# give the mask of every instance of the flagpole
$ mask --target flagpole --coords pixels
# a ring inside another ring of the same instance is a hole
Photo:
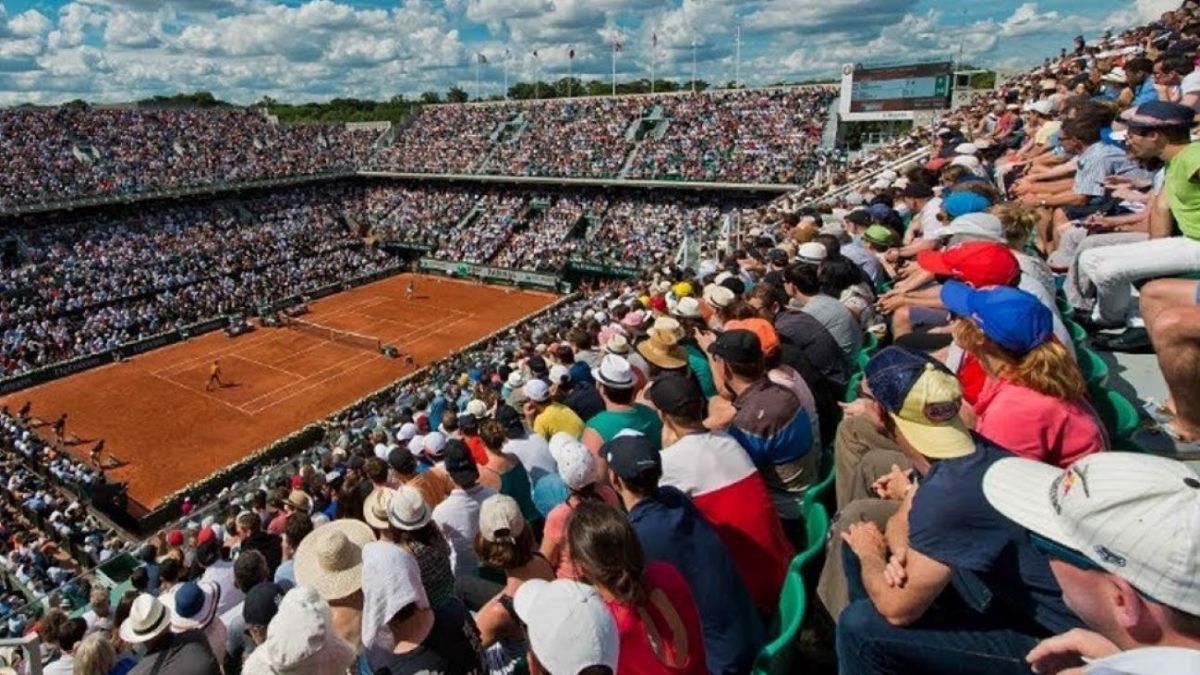
[[[503,78],[504,76],[504,89],[503,98],[507,101],[509,97],[508,74],[509,51],[506,49],[504,61]]]
[[[477,99],[481,99],[480,84],[480,61],[477,54],[476,62],[475,75],[475,91]]]
[[[568,98],[572,98],[572,84],[573,62],[573,54],[574,50],[572,46],[570,53],[569,54],[568,69],[568,80],[567,84],[568,88]]]
[[[696,52],[697,43],[695,37],[693,37],[692,42],[692,93],[696,94],[696,89],[697,65]]]
[[[612,95],[616,97],[616,56],[617,52],[615,40],[612,45]]]
[[[654,72],[656,52],[656,34],[652,40],[652,48],[650,58],[650,93],[653,95],[655,91],[655,81]]]
[[[735,88],[740,88],[740,49],[741,45],[740,36],[740,22],[736,28],[735,49]]]

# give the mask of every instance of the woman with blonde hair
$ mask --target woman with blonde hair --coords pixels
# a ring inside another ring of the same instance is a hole
[[[998,218],[1002,225],[1005,242],[1017,259],[1022,275],[1034,279],[1053,297],[1057,290],[1051,269],[1041,257],[1030,255],[1028,248],[1038,223],[1038,215],[1034,210],[1016,201],[997,204],[990,209],[990,213]]]
[[[124,659],[118,660],[117,654],[111,642],[103,632],[94,632],[89,635],[76,647],[72,675],[123,675],[133,668],[136,662],[131,659]]]
[[[1108,449],[1108,441],[1096,414],[1086,398],[1086,382],[1070,353],[1054,338],[1051,312],[1031,294],[1012,287],[994,287],[978,290],[954,280],[942,285],[941,301],[957,318],[952,327],[955,344],[977,358],[987,378],[974,404],[975,431],[1017,455],[1065,468],[1087,454]]]

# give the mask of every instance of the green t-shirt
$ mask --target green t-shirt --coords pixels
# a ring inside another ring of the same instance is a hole
[[[661,421],[654,411],[642,404],[634,404],[631,409],[623,411],[606,411],[599,413],[588,420],[587,427],[594,429],[606,443],[623,430],[630,429],[638,432],[650,439],[656,448],[660,448],[662,428]]]
[[[1190,143],[1186,148],[1170,160],[1166,170],[1165,183],[1169,196],[1169,207],[1175,223],[1184,236],[1200,242],[1200,183],[1192,180],[1200,169],[1200,143]]]
[[[710,363],[704,353],[697,345],[685,344],[684,348],[686,353],[688,365],[691,370],[696,376],[705,399],[710,399],[717,394]]]

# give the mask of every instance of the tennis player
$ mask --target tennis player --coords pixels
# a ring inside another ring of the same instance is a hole
[[[221,378],[221,368],[218,360],[214,360],[210,366],[210,374],[205,389],[206,391],[210,391],[215,387],[224,387],[225,385]]]
[[[410,279],[406,285],[406,290],[407,300],[413,300],[415,292],[415,281]]]

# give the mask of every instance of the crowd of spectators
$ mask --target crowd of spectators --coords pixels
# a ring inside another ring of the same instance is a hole
[[[325,187],[292,189],[235,203],[212,202],[140,209],[74,221],[69,213],[61,225],[41,219],[14,233],[22,238],[25,255],[20,264],[5,268],[0,286],[0,374],[11,375],[70,358],[103,351],[180,326],[231,313],[252,311],[264,304],[388,265],[389,257],[362,247],[362,239],[351,233],[339,214],[343,200],[357,198],[359,188]]]
[[[484,105],[440,105],[423,107],[392,145],[381,149],[370,158],[372,167],[427,173],[483,173],[543,177],[638,178],[701,181],[784,183],[801,179],[799,168],[819,146],[833,95],[828,89],[779,89],[611,98],[584,98]],[[632,153],[629,173],[621,173]]]
[[[824,89],[818,92],[782,89],[769,91],[742,91],[722,92],[696,97],[669,98],[664,101],[669,128],[661,138],[649,137],[638,148],[628,177],[690,181],[774,183],[796,183],[797,164],[812,153],[821,142],[833,93]]]
[[[1198,281],[1176,277],[1197,271],[1200,146],[1187,137],[1195,118],[1184,83],[1173,90],[1166,62],[1175,49],[1193,57],[1200,38],[1200,8],[1190,1],[1154,24],[1068,52],[944,119],[929,134],[929,159],[893,172],[823,208],[785,200],[754,212],[754,228],[716,256],[682,269],[657,256],[691,223],[688,209],[650,199],[609,202],[601,228],[587,234],[644,271],[636,280],[597,285],[327,421],[325,438],[286,472],[216,496],[217,507],[165,531],[139,553],[145,564],[116,619],[88,621],[110,658],[102,668],[79,668],[92,645],[54,613],[41,621],[58,660],[83,675],[108,675],[119,655],[142,654],[134,675],[211,675],[245,673],[607,673],[804,672],[795,644],[765,646],[800,604],[833,620],[827,643],[841,673],[1191,673],[1200,661],[1200,477],[1180,460],[1145,453],[1102,407],[1102,378],[1084,368],[1087,345],[1124,349],[1128,332],[1102,337],[1103,322],[1133,309],[1129,285],[1143,282],[1139,304],[1174,397],[1156,411],[1158,427],[1178,438],[1179,457],[1195,451]],[[1081,252],[1066,267],[1081,267],[1082,313],[1055,299],[1054,256],[1079,225],[1142,226],[1147,237],[1084,250],[1125,251],[1095,265]],[[491,223],[529,207],[494,194]],[[671,218],[670,235],[644,223]],[[1125,212],[1098,203],[1111,195]]]
[[[629,128],[652,103],[640,98],[610,98],[606,97],[546,101],[525,107],[523,111],[524,129],[507,142],[499,143],[491,160],[483,167],[485,172],[505,175],[616,178],[634,142],[628,134]]]
[[[123,195],[354,169],[366,161],[375,132],[351,132],[341,125],[277,125],[257,110],[221,110],[130,108],[95,108],[66,106],[55,108],[9,108],[0,113],[0,208],[95,196]]]

